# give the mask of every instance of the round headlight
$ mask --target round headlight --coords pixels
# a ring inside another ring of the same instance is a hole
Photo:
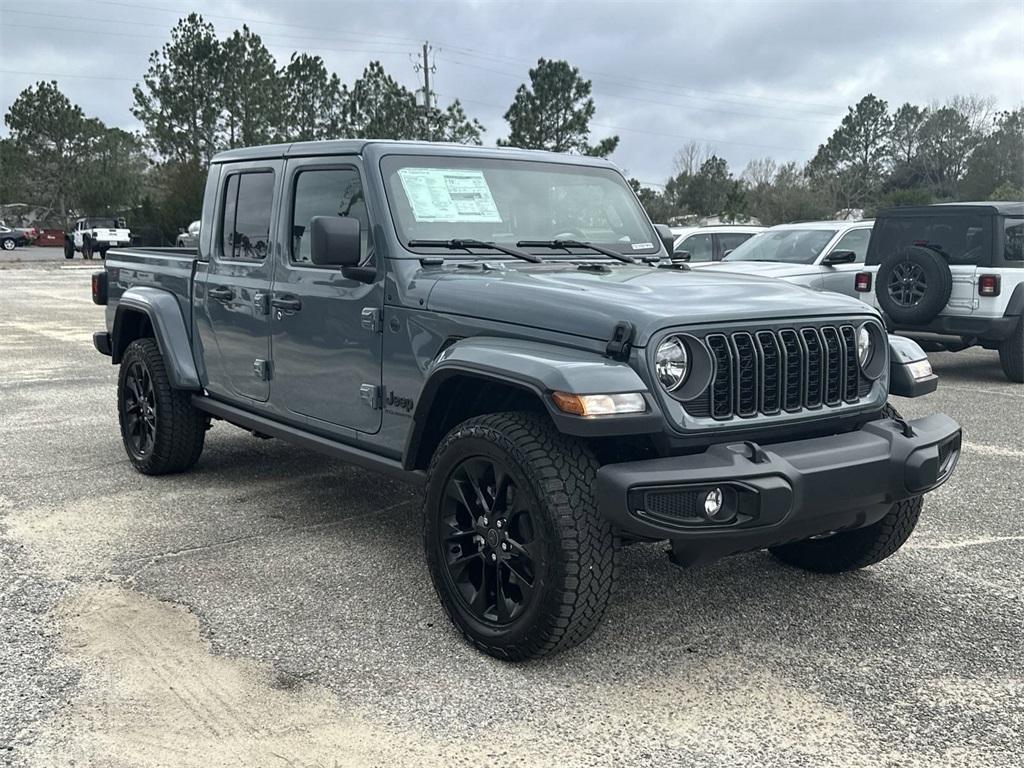
[[[871,358],[872,348],[872,341],[870,332],[866,326],[862,326],[858,329],[857,336],[857,350],[858,360],[861,367],[865,367]]]
[[[685,345],[678,337],[670,337],[661,342],[657,349],[655,359],[655,366],[657,378],[664,388],[670,392],[679,388],[685,380],[688,372],[688,357]]]

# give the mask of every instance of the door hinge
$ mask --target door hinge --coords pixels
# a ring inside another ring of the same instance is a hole
[[[253,295],[253,303],[258,315],[265,315],[269,313],[270,304],[269,303],[269,294],[258,292]]]
[[[378,333],[382,331],[381,310],[376,308],[371,308],[367,307],[362,309],[361,314],[361,325],[363,329],[374,333]]]
[[[360,400],[373,410],[379,410],[381,407],[381,395],[379,386],[371,384],[362,384],[360,387]]]
[[[271,377],[271,365],[269,361],[261,359],[256,359],[253,363],[253,369],[254,373],[259,380],[265,381],[269,381]]]

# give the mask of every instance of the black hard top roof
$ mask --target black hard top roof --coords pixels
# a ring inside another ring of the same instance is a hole
[[[372,147],[380,154],[406,154],[500,158],[555,162],[593,166],[598,165],[614,168],[613,164],[601,158],[573,155],[536,150],[471,146],[462,144],[434,142],[357,139],[343,139],[276,144],[228,150],[213,156],[212,163],[221,163],[299,157],[362,154],[368,147]]]
[[[968,202],[943,203],[932,205],[910,206],[901,206],[882,209],[878,211],[876,218],[887,217],[910,216],[933,215],[938,212],[968,212],[997,214],[1015,216],[1024,216],[1024,202],[1008,201],[974,201]]]

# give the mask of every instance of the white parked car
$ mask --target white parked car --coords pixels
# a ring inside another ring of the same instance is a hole
[[[130,244],[130,232],[123,219],[103,217],[84,217],[77,220],[73,231],[65,235],[64,255],[66,259],[72,259],[76,251],[81,253],[85,259],[90,259],[96,254],[105,259],[107,249]]]
[[[198,247],[198,243],[200,230],[201,221],[197,220],[191,223],[188,228],[180,233],[176,241],[177,248],[188,248],[193,249]]]
[[[754,235],[765,230],[762,226],[739,225],[710,225],[698,227],[674,227],[670,229],[676,237],[673,249],[673,260],[696,263],[701,262],[719,261],[726,255]]]
[[[828,290],[855,296],[854,276],[864,263],[871,236],[873,220],[856,221],[825,221],[779,225],[760,232],[739,246],[718,263],[701,265],[702,268],[736,272],[741,274],[773,277],[820,290]]]

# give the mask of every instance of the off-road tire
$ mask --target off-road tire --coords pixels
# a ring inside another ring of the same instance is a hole
[[[904,246],[882,260],[875,281],[875,290],[878,303],[883,312],[899,325],[920,325],[930,322],[946,307],[952,291],[952,273],[946,260],[934,250],[921,246]],[[897,302],[889,293],[890,282],[896,269],[917,269],[924,281],[924,291],[917,303],[909,306]]]
[[[616,574],[619,543],[609,523],[598,515],[594,491],[598,462],[585,443],[560,434],[544,416],[525,412],[490,414],[468,420],[452,429],[437,448],[427,473],[427,491],[424,504],[424,541],[427,564],[442,604],[456,628],[478,649],[501,660],[517,661],[545,656],[574,647],[589,637],[601,620],[609,603]],[[523,480],[532,501],[531,518],[537,518],[545,574],[526,610],[514,623],[495,627],[474,616],[452,582],[442,556],[442,500],[448,480],[463,460],[478,456],[506,458],[510,474]]]
[[[1018,319],[1017,326],[1013,333],[1000,344],[999,349],[1000,362],[1004,373],[1009,381],[1016,383],[1024,383],[1024,316]]]
[[[101,260],[105,260],[107,252],[107,249],[104,248],[99,250],[99,255]]]
[[[66,238],[64,244],[64,257],[69,260],[74,258],[75,250],[74,244],[71,240]]]
[[[87,238],[83,238],[82,253],[84,259],[91,260],[93,256],[93,252],[92,245],[91,241]]]
[[[838,532],[824,538],[804,540],[770,548],[770,553],[784,563],[804,570],[821,573],[840,573],[859,569],[878,563],[895,553],[907,540],[915,528],[923,506],[923,497],[917,496],[893,504],[889,511],[882,519],[871,525],[854,530]],[[899,413],[888,403],[881,412],[881,418],[899,418]]]
[[[153,338],[143,338],[132,342],[127,348],[121,361],[118,383],[118,410],[121,433],[126,452],[134,467],[143,474],[160,475],[181,472],[191,468],[198,460],[203,450],[207,421],[206,416],[192,406],[189,392],[172,388],[159,347]],[[131,369],[134,363],[141,363],[151,378],[155,400],[155,433],[152,449],[142,456],[134,450],[128,432],[126,406],[126,383]]]

